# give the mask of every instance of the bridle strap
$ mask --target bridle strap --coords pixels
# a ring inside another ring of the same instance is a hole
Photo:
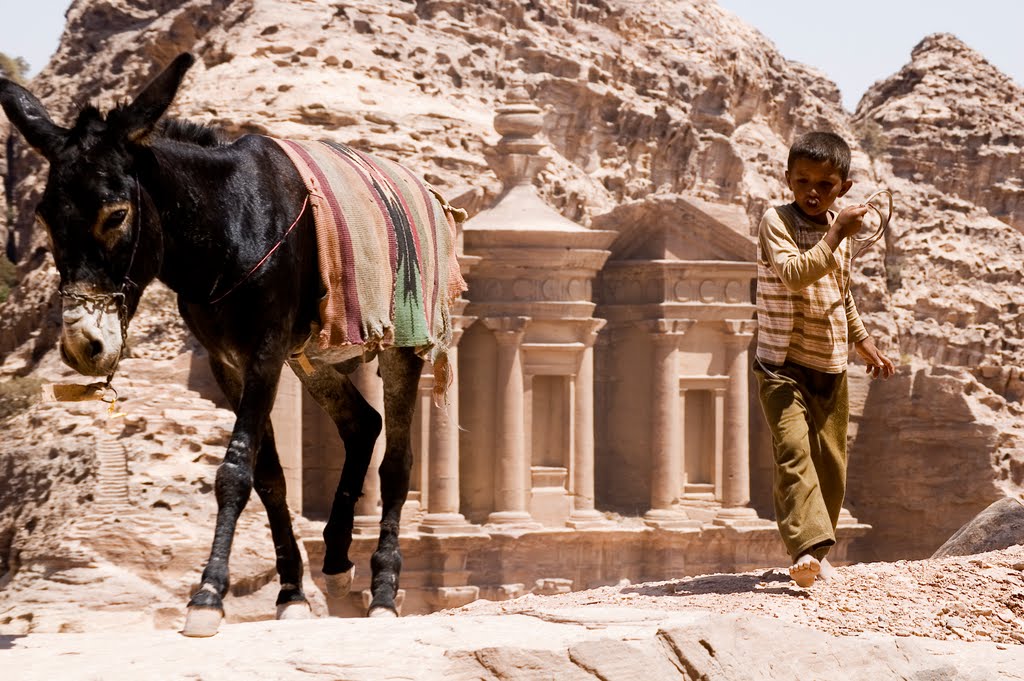
[[[118,292],[110,293],[88,294],[68,292],[62,288],[57,291],[62,298],[74,300],[82,304],[94,304],[105,309],[112,304],[116,304],[122,341],[117,358],[103,388],[112,390],[115,394],[111,402],[117,400],[117,392],[112,386],[112,381],[127,346],[128,318],[126,291],[129,284],[137,288],[137,284],[129,277],[133,266],[141,236],[142,227],[141,218],[141,187],[136,174],[135,179],[136,195],[135,200],[136,208],[134,218],[135,228],[132,249],[127,267]]]
[[[132,249],[121,287],[123,294],[128,284],[137,287],[136,283],[130,279],[130,274],[133,266],[141,236],[142,227],[141,220],[141,187],[136,174],[135,178],[136,192],[136,208],[135,215],[136,229]]]

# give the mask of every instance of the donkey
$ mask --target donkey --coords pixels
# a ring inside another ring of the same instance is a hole
[[[310,192],[279,144],[266,137],[248,134],[230,143],[221,142],[213,129],[192,123],[162,119],[194,58],[182,53],[130,102],[103,114],[92,106],[81,109],[72,128],[57,126],[37,98],[10,80],[0,79],[0,106],[30,145],[49,161],[48,181],[35,215],[47,232],[60,278],[63,311],[60,350],[64,362],[83,375],[112,377],[124,350],[127,330],[145,287],[156,277],[176,292],[180,314],[209,354],[212,372],[237,418],[214,485],[218,509],[212,547],[198,590],[190,597],[183,633],[188,636],[213,636],[223,617],[223,598],[229,584],[229,557],[237,521],[254,487],[265,506],[273,535],[280,586],[277,602],[278,618],[309,617],[310,607],[302,589],[303,567],[286,502],[285,482],[269,418],[282,367],[288,364],[308,391],[334,421],[345,446],[345,461],[324,535],[326,554],[322,566],[331,598],[348,594],[355,568],[349,557],[355,509],[383,419],[365,399],[348,378],[363,357],[338,361],[325,354],[298,355],[315,327],[322,293],[312,212],[305,209]],[[398,541],[400,514],[408,493],[412,458],[410,432],[423,360],[412,348],[388,346],[377,353],[384,392],[386,452],[379,469],[383,507],[378,546],[373,554],[370,616],[397,616],[395,601],[402,562]]]

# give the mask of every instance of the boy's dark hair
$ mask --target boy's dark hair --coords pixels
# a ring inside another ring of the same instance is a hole
[[[834,166],[840,173],[844,182],[848,177],[851,160],[851,152],[849,146],[839,135],[829,132],[810,132],[799,137],[790,148],[787,165],[787,170],[791,170],[795,160],[802,158],[818,162],[827,162]]]

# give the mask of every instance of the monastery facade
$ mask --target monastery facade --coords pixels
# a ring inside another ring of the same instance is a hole
[[[538,197],[532,181],[548,161],[538,138],[544,119],[523,88],[514,86],[494,122],[501,139],[487,158],[505,188],[494,204],[467,221],[459,234],[460,262],[470,289],[454,308],[455,339],[450,357],[457,370],[447,412],[431,404],[432,374],[424,372],[415,424],[412,488],[403,515],[403,611],[417,613],[461,605],[480,597],[503,599],[527,593],[553,593],[602,585],[789,564],[767,505],[752,506],[752,478],[763,498],[769,494],[771,449],[752,387],[750,367],[756,324],[754,318],[755,244],[745,212],[680,194],[623,204],[585,228],[561,216]],[[323,548],[318,533],[329,512],[343,461],[343,445],[332,423],[288,371],[283,373],[273,420],[293,510],[298,516],[311,566],[319,566]],[[379,532],[380,494],[376,471],[385,446],[381,436],[357,511],[353,560],[366,567]],[[360,616],[369,600],[369,571],[359,569],[350,602],[330,604],[333,614]],[[361,367],[353,378],[363,394],[383,414],[383,393],[374,362]],[[832,558],[842,563],[848,541],[869,529],[844,512]]]

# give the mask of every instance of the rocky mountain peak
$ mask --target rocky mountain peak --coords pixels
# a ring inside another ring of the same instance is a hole
[[[912,60],[916,61],[924,58],[928,55],[937,55],[945,57],[955,57],[971,59],[973,61],[985,61],[983,56],[954,35],[950,33],[941,32],[928,35],[915,46],[911,52]]]
[[[869,152],[891,164],[894,173],[914,181],[929,181],[941,190],[985,207],[992,215],[1024,232],[1024,184],[1021,180],[1024,160],[1024,88],[953,34],[937,33],[924,38],[912,51],[910,60],[898,73],[873,85],[860,101],[854,121]]]

